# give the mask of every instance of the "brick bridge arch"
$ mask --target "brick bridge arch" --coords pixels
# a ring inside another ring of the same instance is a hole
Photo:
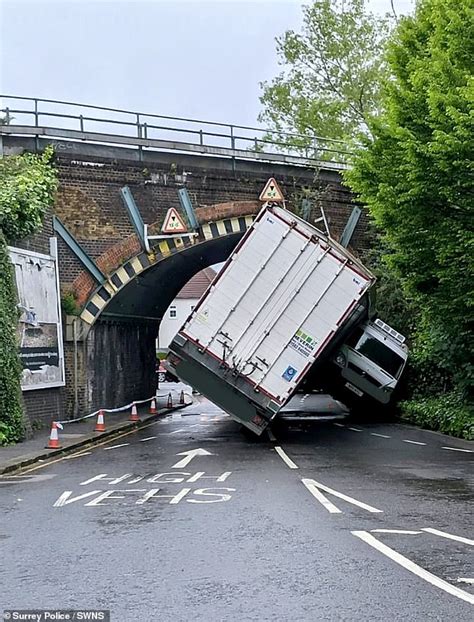
[[[98,288],[97,283],[89,273],[84,270],[75,280],[71,289],[78,304],[82,309],[80,316],[89,329],[124,288],[141,275],[176,255],[198,245],[235,236],[235,245],[241,236],[251,225],[261,206],[260,201],[233,201],[197,208],[195,211],[199,226],[196,237],[171,238],[157,241],[148,253],[143,250],[136,234],[124,239],[108,249],[95,261],[107,278]],[[149,226],[149,235],[158,234],[161,223],[155,223]]]

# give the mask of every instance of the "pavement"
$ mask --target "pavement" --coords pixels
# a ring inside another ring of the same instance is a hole
[[[158,417],[162,417],[175,410],[183,407],[179,402],[181,390],[185,392],[186,403],[192,401],[191,388],[181,384],[169,383],[164,391],[159,391],[156,396],[157,414],[149,414],[150,403],[137,405],[137,410],[140,417],[140,422],[129,422],[130,408],[123,411],[109,413],[105,412],[106,431],[102,432],[94,432],[96,416],[72,422],[64,422],[63,430],[58,430],[61,448],[57,449],[50,449],[46,448],[51,430],[43,428],[35,431],[31,438],[20,443],[5,447],[0,447],[0,474],[12,472],[18,469],[38,462],[42,462],[76,449],[93,444],[101,443],[104,439],[113,437],[122,432],[135,429]],[[172,393],[173,408],[167,408],[168,393]]]
[[[474,444],[401,424],[327,422],[306,426],[287,424],[259,441],[247,438],[226,414],[200,396],[195,403],[100,444],[0,478],[0,535],[2,558],[0,569],[0,609],[108,609],[112,621],[212,622],[401,621],[471,621],[474,613],[474,588],[472,503],[474,499]]]

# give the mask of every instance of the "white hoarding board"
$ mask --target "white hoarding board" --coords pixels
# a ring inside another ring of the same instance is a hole
[[[9,247],[10,258],[14,265],[20,317],[17,329],[20,359],[23,366],[23,373],[21,381],[22,390],[29,390],[64,386],[64,363],[57,263],[55,257],[15,248]]]

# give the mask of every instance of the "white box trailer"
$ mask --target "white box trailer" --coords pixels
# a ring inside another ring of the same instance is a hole
[[[260,434],[288,400],[315,361],[325,356],[336,336],[355,310],[362,298],[375,282],[375,277],[346,249],[294,214],[278,206],[265,206],[256,219],[171,344],[167,364],[171,371],[203,394],[256,434]]]

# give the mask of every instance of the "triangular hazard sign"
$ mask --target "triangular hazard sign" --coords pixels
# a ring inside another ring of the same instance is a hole
[[[161,230],[164,233],[182,233],[187,232],[187,228],[183,220],[175,208],[170,208],[167,213]]]
[[[284,198],[283,194],[275,179],[271,177],[267,182],[264,188],[259,197],[259,200],[265,202],[267,201],[272,202],[283,202]]]

